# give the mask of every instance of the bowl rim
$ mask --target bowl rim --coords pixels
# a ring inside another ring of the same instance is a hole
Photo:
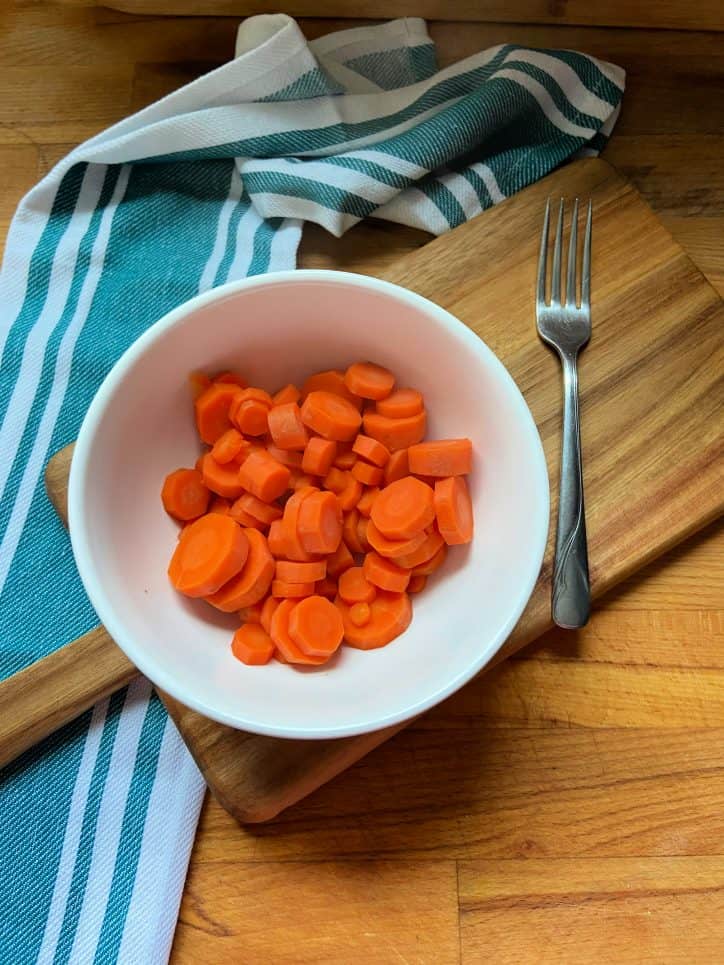
[[[213,720],[243,731],[279,738],[313,740],[333,739],[370,733],[413,719],[454,693],[479,673],[505,643],[527,605],[540,573],[547,542],[550,517],[550,493],[546,459],[537,426],[519,387],[505,366],[484,340],[448,311],[425,297],[394,283],[366,275],[330,269],[294,269],[249,277],[230,282],[196,295],[167,312],[147,329],[125,351],[107,374],[92,400],[79,430],[71,463],[68,490],[68,515],[71,544],[80,577],[91,604],[111,637],[140,671],[156,686],[186,706]],[[516,599],[508,618],[496,635],[490,638],[467,668],[433,692],[382,718],[361,723],[324,727],[279,727],[220,710],[188,691],[142,646],[137,645],[116,614],[111,595],[106,593],[93,568],[88,527],[84,524],[83,498],[89,460],[99,424],[114,393],[139,358],[170,329],[201,308],[246,290],[302,282],[319,282],[366,288],[390,296],[434,317],[437,322],[463,339],[507,387],[528,440],[533,472],[536,477],[534,489],[540,492],[541,511],[535,523],[528,563]]]

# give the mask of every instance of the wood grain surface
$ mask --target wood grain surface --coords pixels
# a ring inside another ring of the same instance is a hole
[[[485,959],[515,963],[720,962],[724,938],[723,766],[721,716],[715,721],[707,708],[722,679],[724,533],[713,527],[610,592],[582,633],[553,632],[416,723],[268,826],[241,829],[212,798],[205,803],[172,954],[172,963],[390,962],[444,963]],[[236,18],[153,18],[35,3],[0,9],[0,236],[22,194],[76,143],[231,56]],[[624,109],[605,156],[629,176],[719,292],[724,294],[724,50],[714,34],[527,25],[434,23],[430,29],[445,63],[498,41],[584,49],[622,64],[629,74]],[[427,240],[420,232],[364,224],[337,242],[314,229],[305,235],[306,261],[374,272]],[[646,698],[648,726],[636,721],[638,677],[658,680]],[[538,677],[538,692],[528,691],[529,664],[556,666],[556,677]],[[576,723],[591,694],[599,700],[596,723]],[[306,22],[309,36],[340,27],[334,20]],[[502,675],[507,675],[507,703],[490,709]],[[583,668],[575,702],[566,698],[576,668]],[[633,694],[624,714],[617,696],[624,680]],[[678,684],[692,673],[700,686],[683,694]],[[99,87],[89,105],[89,83]]]

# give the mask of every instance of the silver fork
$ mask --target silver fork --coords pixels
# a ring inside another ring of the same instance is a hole
[[[592,207],[589,201],[582,257],[580,307],[576,297],[578,198],[574,203],[567,262],[565,302],[562,297],[562,246],[564,202],[561,198],[553,254],[550,303],[546,301],[546,282],[549,229],[550,200],[546,204],[539,256],[536,307],[538,333],[542,339],[558,352],[562,365],[564,398],[563,429],[557,529],[552,587],[552,617],[557,626],[573,629],[584,626],[588,620],[590,611],[590,595],[580,436],[577,359],[578,353],[589,340],[591,333],[590,306],[590,278]]]

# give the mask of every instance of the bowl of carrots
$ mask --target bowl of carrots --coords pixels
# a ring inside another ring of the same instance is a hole
[[[540,569],[548,530],[549,485],[541,441],[527,405],[509,373],[482,340],[448,312],[408,290],[374,279],[341,272],[309,270],[249,278],[200,295],[164,316],[127,351],[108,375],[86,414],[74,452],[69,489],[69,518],[74,555],[89,598],[112,637],[153,683],[196,711],[236,728],[279,737],[321,739],[369,732],[411,718],[450,695],[480,670],[502,646],[528,602]]]

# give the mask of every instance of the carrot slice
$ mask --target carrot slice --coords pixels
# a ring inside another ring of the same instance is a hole
[[[280,560],[276,564],[275,578],[290,583],[316,582],[325,578],[327,570],[327,560],[307,562],[295,562]]]
[[[280,405],[292,402],[297,403],[301,399],[301,394],[298,388],[294,384],[289,383],[272,396],[274,406],[275,405]]]
[[[379,591],[370,605],[370,617],[367,623],[357,627],[350,617],[351,609],[339,595],[335,602],[342,616],[345,639],[348,645],[358,649],[368,650],[378,648],[386,645],[406,630],[412,620],[412,608],[408,593],[390,593],[386,591]]]
[[[387,369],[369,362],[351,364],[345,373],[345,384],[350,391],[363,398],[375,400],[383,399],[390,395],[394,386],[394,375]]]
[[[283,494],[289,486],[290,472],[288,468],[280,463],[265,450],[260,449],[252,452],[245,461],[238,472],[239,481],[242,487],[264,502],[271,502]]]
[[[239,469],[234,463],[223,465],[217,463],[211,453],[207,453],[202,457],[201,468],[201,473],[205,486],[218,495],[234,500],[240,496],[244,488],[239,477]]]
[[[413,416],[396,419],[391,419],[374,412],[366,413],[364,417],[364,432],[384,445],[392,452],[418,443],[424,438],[426,427],[426,414],[424,410]]]
[[[230,500],[220,496],[214,496],[208,508],[208,513],[215,513],[223,515],[228,515],[230,510],[231,504]]]
[[[208,445],[213,445],[220,436],[232,426],[230,415],[230,409],[242,390],[238,386],[228,383],[212,383],[194,402],[197,429],[201,440]]]
[[[232,641],[232,652],[235,657],[245,664],[250,665],[263,665],[269,662],[274,651],[274,643],[266,631],[257,623],[244,623],[236,632]]]
[[[293,600],[286,599],[281,601],[272,614],[270,626],[270,635],[279,651],[286,662],[311,665],[319,665],[326,662],[327,657],[314,657],[304,653],[291,637],[289,633],[289,622],[291,614],[298,604]]]
[[[379,414],[388,418],[397,419],[416,415],[424,410],[424,399],[420,392],[411,388],[403,388],[396,390],[384,399],[377,403],[376,410]]]
[[[177,520],[186,521],[198,518],[206,512],[211,494],[203,481],[202,475],[198,470],[181,468],[168,475],[164,482],[161,495],[163,504],[166,511]]]
[[[435,440],[421,443],[411,446],[408,451],[410,472],[419,475],[424,475],[443,478],[453,476],[464,475],[470,472],[472,467],[472,441],[466,437],[457,439]]]
[[[344,630],[341,613],[334,604],[320,595],[311,595],[294,607],[289,616],[289,635],[301,650],[309,656],[328,658],[340,647],[343,638]]]
[[[266,524],[270,524],[274,521],[282,517],[282,510],[279,506],[262,501],[250,493],[244,493],[238,500],[239,506],[248,514],[254,518]]]
[[[339,370],[328,370],[314,374],[309,377],[304,384],[302,390],[302,399],[306,398],[313,391],[326,391],[340,396],[351,402],[359,412],[364,402],[361,398],[353,394],[347,387],[345,383],[345,373]]]
[[[343,539],[349,549],[354,553],[363,553],[364,550],[359,540],[359,524],[360,514],[356,509],[352,509],[344,514],[343,529]]]
[[[434,493],[431,487],[417,479],[408,476],[389,485],[382,490],[375,501],[370,517],[379,531],[390,539],[403,539],[412,537],[432,523],[435,517]]]
[[[369,518],[374,501],[381,490],[376,487],[368,487],[365,491],[358,502],[356,508],[362,516]]]
[[[270,630],[271,620],[274,612],[279,604],[278,600],[272,596],[267,596],[262,606],[260,620],[262,626],[269,634]]]
[[[383,480],[384,472],[382,468],[378,466],[372,465],[362,459],[358,459],[351,470],[351,475],[361,483],[365,485],[374,486],[378,486]]]
[[[304,450],[308,440],[308,434],[302,421],[299,406],[294,402],[290,402],[274,406],[268,413],[268,428],[275,446],[283,450]]]
[[[292,472],[291,487],[294,491],[304,488],[314,487],[317,481],[316,477],[308,474],[298,473],[293,470]]]
[[[192,398],[195,402],[212,384],[212,380],[204,372],[191,372],[188,377]]]
[[[412,571],[413,576],[430,576],[444,563],[447,553],[447,545],[443,542],[435,554],[426,561],[416,566]]]
[[[268,548],[266,538],[256,530],[250,528],[240,531],[246,536],[248,543],[248,556],[242,570],[219,589],[206,597],[207,602],[225,612],[234,612],[258,602],[267,594],[274,575],[274,560]]]
[[[240,432],[235,427],[227,430],[217,439],[212,448],[211,453],[218,464],[224,464],[230,462],[235,459],[244,446],[246,442]]]
[[[381,533],[370,518],[368,522],[366,534],[368,540],[373,549],[381,555],[391,559],[399,564],[399,558],[415,551],[425,543],[428,535],[424,530],[409,539],[399,540],[390,540]],[[345,540],[347,540],[346,531],[345,532]]]
[[[294,492],[285,505],[283,519],[283,534],[285,545],[285,551],[283,555],[294,561],[308,562],[314,559],[313,555],[305,549],[300,539],[299,524],[300,511],[305,501],[313,495],[319,492],[315,487],[307,487]]]
[[[406,590],[410,580],[410,571],[399,566],[390,560],[373,551],[366,554],[363,566],[364,574],[368,581],[381,589],[393,592],[402,592]]]
[[[364,459],[378,467],[384,467],[390,458],[390,453],[382,443],[368,436],[358,434],[352,447],[352,451]]]
[[[264,403],[254,399],[245,399],[235,403],[230,413],[232,422],[245,434],[253,436],[262,436],[268,431],[268,418],[270,410]]]
[[[241,608],[239,615],[242,623],[255,623],[259,624],[261,621],[262,604],[259,602],[255,604]]]
[[[302,452],[284,450],[270,444],[266,448],[268,453],[279,462],[289,468],[298,470],[302,470]]]
[[[269,525],[251,514],[244,508],[241,502],[242,496],[232,503],[229,510],[230,517],[244,527],[263,531],[267,529]]]
[[[468,488],[465,479],[459,476],[452,476],[445,479],[440,480],[435,484],[434,505],[439,529],[443,538],[448,545],[457,545],[471,542],[473,536],[474,524],[472,506]]]
[[[283,521],[280,519],[272,522],[267,537],[269,548],[273,555],[278,558],[287,556],[287,544],[284,530]]]
[[[346,512],[354,508],[361,497],[363,488],[361,482],[350,475],[345,489],[337,495],[338,502],[341,509]]]
[[[350,477],[349,472],[344,471],[336,467],[332,467],[325,476],[322,483],[324,488],[337,494],[343,492],[348,485]]]
[[[338,548],[342,535],[343,516],[339,501],[332,492],[313,492],[300,505],[297,526],[298,536],[304,550],[308,553],[316,553],[327,554],[332,553]]]
[[[315,582],[294,583],[282,580],[276,579],[272,581],[271,588],[272,597],[281,598],[301,598],[310,596],[315,593]]]
[[[218,374],[213,377],[213,382],[233,384],[238,386],[243,389],[247,388],[247,383],[245,379],[237,373],[230,371],[225,371]]]
[[[261,388],[250,386],[251,387],[244,388],[239,397],[237,403],[245,401],[252,400],[260,402],[270,409],[274,403],[271,395]]]
[[[346,399],[333,393],[324,391],[314,391],[307,396],[302,406],[301,414],[304,424],[323,437],[337,441],[349,441],[354,438],[358,431],[361,423],[361,416],[353,404]]]
[[[366,552],[370,551],[371,547],[367,538],[367,530],[369,523],[369,519],[360,515],[357,527],[358,541],[362,547],[362,551],[366,553]]]
[[[340,575],[338,582],[338,589],[339,595],[346,603],[351,604],[358,602],[364,602],[369,603],[373,601],[376,595],[375,586],[366,578],[363,567],[356,566],[348,569]]]
[[[334,466],[341,470],[350,470],[354,465],[357,460],[355,453],[350,449],[345,451],[339,452],[334,461]]]
[[[427,581],[427,577],[422,575],[413,573],[408,584],[407,591],[410,594],[420,593],[425,588]]]
[[[334,578],[338,578],[340,574],[354,565],[354,559],[344,540],[341,540],[337,549],[334,553],[327,557],[326,564],[327,574]]]
[[[395,560],[396,564],[407,569],[413,570],[432,560],[444,544],[443,538],[436,529],[432,529],[431,532],[427,533],[424,541],[418,548],[411,552],[397,557]]]
[[[337,594],[337,582],[332,579],[326,578],[323,580],[318,582],[315,586],[315,594],[321,596],[325,597],[333,601]]]
[[[387,485],[398,480],[409,474],[408,449],[402,448],[391,454],[390,458],[385,468],[385,484]]]
[[[322,476],[326,475],[331,468],[337,453],[337,444],[332,440],[327,440],[316,436],[309,439],[302,458],[301,467],[305,473]]]
[[[349,610],[349,617],[351,621],[356,627],[360,627],[366,625],[369,621],[371,617],[371,610],[369,604],[365,602],[360,602],[352,605]]]
[[[184,528],[183,537],[179,540],[170,562],[168,572],[172,585],[179,591],[190,597],[203,597],[215,592],[225,583],[235,577],[245,566],[250,548],[248,536],[230,517],[218,514],[206,514]]]

